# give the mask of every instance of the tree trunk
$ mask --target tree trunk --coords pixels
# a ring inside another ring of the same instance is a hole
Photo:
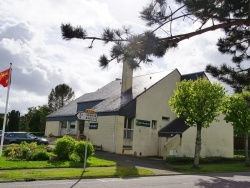
[[[197,125],[197,133],[195,147],[195,152],[194,159],[193,168],[199,168],[199,162],[201,147],[201,125]]]
[[[246,131],[244,136],[245,146],[245,165],[248,166],[250,165],[248,151],[248,131]]]

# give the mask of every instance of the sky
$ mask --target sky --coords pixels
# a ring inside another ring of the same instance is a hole
[[[60,84],[66,84],[72,88],[77,98],[86,93],[93,92],[117,78],[121,78],[122,70],[122,64],[113,62],[105,69],[99,68],[98,57],[104,53],[108,54],[111,45],[105,45],[101,42],[95,42],[93,48],[89,50],[90,41],[77,40],[75,39],[68,41],[62,39],[60,27],[62,23],[71,23],[74,27],[79,25],[87,29],[88,36],[99,36],[104,28],[111,26],[114,28],[120,28],[125,25],[130,27],[135,34],[149,29],[139,17],[139,13],[150,0],[127,0],[125,1],[109,0],[11,0],[0,0],[0,72],[9,68],[11,62],[12,64],[12,82],[9,95],[8,112],[15,110],[21,111],[21,115],[26,114],[29,107],[37,107],[48,103],[48,96],[53,88]],[[223,63],[230,62],[230,57],[226,55],[222,55],[217,49],[216,44],[218,38],[223,36],[223,32],[216,30],[181,42],[177,48],[173,50],[169,50],[164,57],[157,59],[154,58],[154,63],[147,65],[143,65],[138,69],[134,71],[134,75],[141,75],[173,69],[178,69],[182,75],[194,72],[204,71],[207,64],[210,64],[219,66]],[[195,30],[199,27],[198,23],[192,23],[186,20],[182,20],[177,23],[172,25],[172,29],[176,34]],[[6,101],[7,88],[0,86],[0,113],[4,113]],[[170,3],[171,8],[175,8],[176,4]]]

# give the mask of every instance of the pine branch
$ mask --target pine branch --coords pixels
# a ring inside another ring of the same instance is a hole
[[[174,35],[176,36],[167,37],[159,39],[159,41],[164,42],[169,42],[174,43],[172,42],[177,42],[177,43],[183,40],[188,39],[195,36],[205,33],[209,31],[213,31],[219,29],[225,28],[233,26],[241,25],[245,25],[250,26],[250,20],[241,19],[237,19],[237,20],[232,21],[228,23],[223,23],[211,26],[194,32],[186,33],[188,34]]]

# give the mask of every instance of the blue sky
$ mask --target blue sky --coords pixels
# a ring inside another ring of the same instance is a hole
[[[12,83],[10,93],[8,111],[14,110],[18,110],[23,114],[27,112],[27,108],[42,105],[47,103],[49,94],[52,88],[59,84],[65,83],[72,87],[77,97],[85,93],[94,91],[117,78],[121,78],[122,65],[115,63],[110,64],[108,68],[103,70],[99,66],[98,59],[101,54],[108,52],[110,45],[103,45],[103,43],[95,42],[93,50],[88,48],[90,41],[73,40],[69,41],[62,40],[60,28],[61,23],[70,23],[75,26],[80,25],[86,28],[90,35],[99,36],[103,28],[110,26],[119,28],[125,25],[130,25],[132,30],[136,33],[148,29],[139,17],[139,12],[148,0],[128,0],[124,1],[106,0],[35,0],[0,0],[0,71],[9,68],[9,62],[13,63]],[[231,61],[228,56],[220,54],[216,47],[217,38],[224,35],[218,30],[181,42],[176,50],[170,50],[163,58],[157,59],[150,65],[144,65],[133,73],[139,75],[177,68],[182,74],[194,72],[203,71],[207,64],[219,65]],[[175,33],[193,31],[199,27],[198,23],[192,23],[185,21],[180,21],[172,26]],[[4,112],[7,88],[0,87],[0,113]],[[175,5],[171,3],[169,5],[174,9]]]

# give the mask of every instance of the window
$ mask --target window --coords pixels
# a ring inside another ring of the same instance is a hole
[[[17,137],[20,138],[27,138],[26,133],[17,133]]]
[[[132,118],[129,118],[125,117],[124,122],[124,139],[128,139],[132,140],[133,136],[133,129]]]
[[[64,122],[60,122],[61,126],[61,128],[67,128],[67,122],[65,120]]]
[[[36,138],[36,136],[32,134],[26,134],[27,138],[32,138],[32,139]]]
[[[13,133],[8,133],[6,134],[5,132],[5,136],[8,137],[15,137],[15,134]]]
[[[156,129],[157,127],[157,120],[152,120],[152,129]]]
[[[70,124],[70,129],[75,129],[75,121],[71,121]]]

